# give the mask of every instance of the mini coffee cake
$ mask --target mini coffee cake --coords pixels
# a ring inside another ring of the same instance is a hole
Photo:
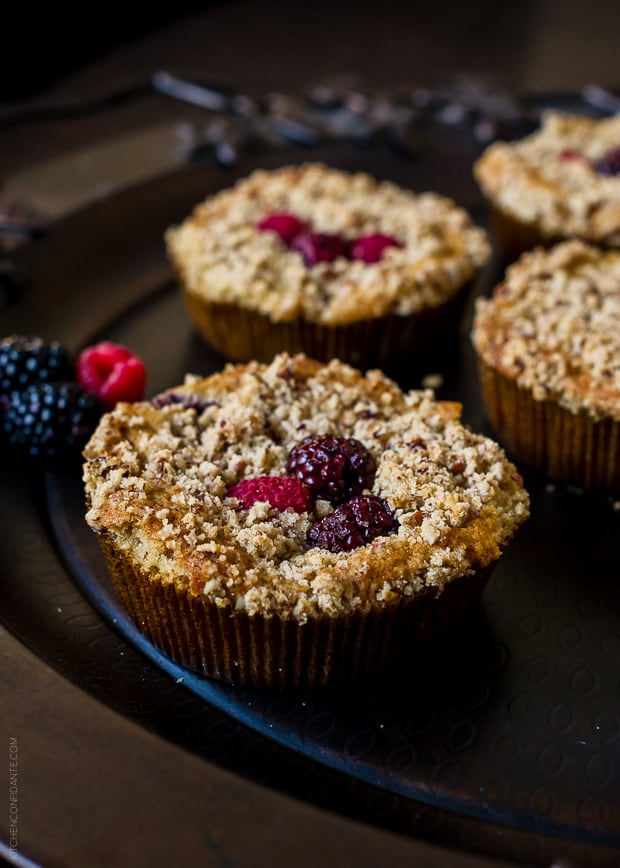
[[[512,261],[525,251],[539,245],[549,246],[562,240],[575,237],[607,247],[620,247],[620,115],[600,120],[548,111],[544,116],[541,128],[530,136],[515,142],[496,142],[488,147],[475,166],[475,176],[491,208],[498,247],[505,260]]]
[[[336,360],[325,366],[302,355],[279,354],[270,364],[231,365],[204,380],[194,377],[148,402],[121,404],[105,415],[85,451],[84,476],[88,506],[87,521],[100,539],[118,593],[141,631],[158,647],[186,666],[233,683],[274,686],[323,686],[394,666],[405,640],[409,646],[432,637],[481,593],[488,571],[528,514],[528,498],[520,478],[498,445],[461,425],[459,404],[438,402],[427,390],[405,394],[379,371],[363,374]]]
[[[508,270],[505,281],[496,288],[493,298],[479,300],[473,328],[473,342],[478,355],[483,392],[489,418],[498,437],[516,457],[558,479],[566,479],[589,488],[620,490],[620,250],[603,250],[577,240],[563,242],[548,251],[541,248],[526,254]]]
[[[367,174],[351,174],[318,164],[308,164],[258,172],[202,202],[180,226],[168,229],[165,240],[193,321],[206,340],[225,357],[238,361],[269,360],[279,351],[302,352],[324,361],[336,357],[363,367],[385,367],[421,352],[437,334],[453,331],[468,287],[490,254],[485,232],[474,225],[466,212],[451,201],[433,193],[414,194],[388,182],[379,183]]]

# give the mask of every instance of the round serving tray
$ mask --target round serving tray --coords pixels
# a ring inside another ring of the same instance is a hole
[[[139,742],[135,792],[181,748],[188,797],[197,781],[205,781],[205,813],[214,811],[214,786],[221,786],[222,802],[243,800],[245,821],[235,811],[218,813],[218,852],[207,865],[291,864],[286,844],[296,825],[300,838],[323,827],[323,863],[343,865],[346,835],[356,837],[355,865],[375,865],[380,847],[383,865],[418,858],[418,864],[517,864],[548,865],[559,857],[585,865],[615,865],[620,844],[620,594],[618,583],[620,513],[612,497],[584,493],[521,468],[532,497],[532,515],[494,571],[478,610],[448,639],[388,679],[337,692],[277,692],[240,689],[201,677],[174,664],[141,637],[114,596],[95,538],[86,525],[79,470],[41,475],[6,460],[1,466],[3,495],[0,514],[2,584],[0,618],[18,643],[22,668],[44,663],[71,693],[76,722],[98,702],[97,727],[110,727],[125,746]],[[162,237],[166,227],[184,217],[196,202],[254,168],[312,158],[350,169],[362,169],[418,190],[433,189],[454,198],[482,222],[485,213],[470,172],[477,148],[465,132],[438,129],[418,160],[402,159],[379,143],[361,149],[337,142],[321,148],[244,158],[234,171],[203,163],[187,167],[99,203],[57,224],[49,236],[21,251],[17,265],[29,281],[21,299],[2,314],[2,332],[30,332],[61,340],[73,350],[102,338],[125,343],[144,358],[149,372],[148,395],[181,382],[186,371],[205,375],[225,364],[194,334],[166,261]],[[424,374],[442,373],[439,397],[463,401],[466,422],[487,434],[468,337],[469,305],[457,350],[447,347],[392,374],[404,388],[418,387]],[[126,792],[132,811],[149,814],[149,845],[139,823],[130,825],[114,861],[94,848],[87,864],[148,864],[166,864],[164,841],[170,842],[171,821],[151,788],[147,806]],[[42,766],[36,786],[50,789],[38,800],[50,823],[23,830],[23,854],[32,858],[58,857],[61,864],[79,864],[86,833],[60,846],[44,833],[57,813],[52,769]],[[39,671],[31,703],[47,707],[54,699]],[[184,839],[184,856],[204,862],[206,851],[191,834]],[[273,818],[289,812],[289,828],[274,840]],[[194,828],[196,805],[184,803],[182,827]],[[295,854],[297,864],[307,865],[317,855],[310,844]],[[91,778],[104,773],[104,753],[95,755]],[[106,801],[98,822],[104,827],[115,821]],[[475,291],[485,293],[496,276],[491,268]],[[256,859],[268,840],[272,848],[268,863]],[[138,849],[145,861],[123,861],[122,855]],[[72,746],[69,739],[57,745],[69,762]],[[353,828],[347,816],[365,821]]]

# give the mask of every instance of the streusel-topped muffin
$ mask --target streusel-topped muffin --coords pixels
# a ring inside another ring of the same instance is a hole
[[[308,164],[258,172],[204,201],[180,226],[169,229],[165,239],[190,312],[200,332],[222,354],[236,360],[270,360],[277,351],[303,352],[325,361],[335,357],[364,366],[381,366],[417,352],[437,330],[451,321],[465,290],[490,255],[485,232],[473,224],[466,212],[451,201],[434,193],[415,194],[389,182],[379,182],[364,173],[351,174],[318,164]]]
[[[386,667],[398,652],[404,634],[410,643],[433,633],[439,624],[480,594],[487,572],[528,514],[528,498],[518,475],[497,444],[468,430],[459,422],[459,404],[436,402],[430,392],[404,393],[378,370],[364,375],[336,360],[325,366],[304,356],[279,355],[269,364],[234,365],[205,379],[194,378],[146,403],[122,404],[105,416],[87,448],[84,474],[88,504],[87,520],[99,538],[121,598],[143,633],[176,660],[207,674],[237,683],[261,685],[324,685]]]
[[[474,174],[491,206],[499,247],[509,259],[514,259],[523,251],[541,244],[548,245],[573,236],[608,247],[620,247],[620,115],[599,120],[582,116],[549,112],[544,115],[540,129],[524,139],[514,142],[496,142],[489,146],[475,165]]]
[[[604,250],[574,239],[547,250],[540,248],[525,255],[508,270],[505,281],[496,289],[492,299],[478,299],[472,338],[479,357],[483,389],[488,413],[497,435],[517,457],[557,478],[568,479],[589,487],[620,488],[620,250]]]

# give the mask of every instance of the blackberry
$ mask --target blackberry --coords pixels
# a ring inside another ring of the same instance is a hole
[[[316,498],[327,500],[335,505],[342,503],[372,487],[376,471],[376,464],[371,454],[362,443],[353,438],[345,438],[332,435],[324,435],[319,437],[308,437],[291,450],[287,464],[288,473],[295,476],[305,484]]]
[[[620,145],[610,150],[592,164],[594,169],[600,174],[607,176],[614,176],[620,174]]]
[[[349,551],[372,542],[376,537],[389,535],[397,531],[398,524],[386,501],[374,495],[364,495],[355,498],[341,505],[310,528],[307,539],[310,546],[324,548],[336,553]]]
[[[301,254],[306,265],[310,267],[323,262],[332,262],[339,257],[346,257],[348,250],[348,242],[340,235],[324,233],[300,232],[290,242],[291,249]]]
[[[162,408],[171,405],[175,405],[187,409],[194,409],[198,415],[199,415],[211,406],[221,406],[217,401],[206,401],[195,395],[178,393],[168,391],[155,396],[151,400],[151,404],[157,408]]]
[[[4,436],[8,443],[26,452],[29,456],[44,459],[63,459],[79,453],[93,431],[101,414],[101,407],[97,399],[74,383],[62,382],[58,383],[38,383],[29,385],[25,390],[12,392],[8,398],[2,423]]]
[[[13,335],[0,340],[0,395],[5,395],[15,390],[22,390],[31,384],[37,382],[53,382],[73,379],[74,374],[73,366],[65,349],[57,342],[46,343],[41,337]]]

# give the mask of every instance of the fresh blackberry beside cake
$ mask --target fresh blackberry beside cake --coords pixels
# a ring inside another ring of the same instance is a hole
[[[478,299],[473,328],[473,342],[478,356],[482,388],[488,415],[497,437],[517,458],[557,479],[567,480],[589,488],[620,490],[620,250],[604,250],[577,240],[563,242],[548,250],[541,248],[524,255],[509,270],[491,299]]]
[[[620,115],[599,120],[582,116],[548,112],[543,117],[541,127],[527,138],[513,142],[495,142],[488,147],[475,165],[475,176],[490,206],[495,236],[500,254],[506,262],[515,260],[522,252],[540,245],[550,246],[562,240],[574,237],[606,247],[620,247]]]
[[[84,348],[74,362],[66,347],[54,340],[49,341],[40,336],[12,334],[0,339],[0,444],[10,450],[10,460],[37,462],[42,466],[59,468],[80,460],[82,450],[95,428],[103,410],[112,408],[117,401],[139,400],[143,397],[146,381],[146,369],[142,360],[126,348],[108,341]]]
[[[303,352],[323,362],[336,357],[361,367],[385,367],[421,352],[435,336],[454,327],[467,289],[490,253],[486,236],[454,202],[433,193],[415,194],[388,182],[379,182],[364,173],[351,174],[316,163],[257,172],[204,201],[180,226],[169,228],[165,240],[190,314],[199,331],[213,347],[230,360],[270,360],[278,351]]]
[[[100,540],[117,592],[135,622],[147,638],[176,661],[202,673],[242,685],[317,687],[345,681],[394,667],[402,650],[439,634],[481,591],[489,571],[528,514],[528,498],[517,472],[496,443],[469,430],[459,422],[460,405],[436,401],[430,392],[404,393],[378,370],[363,374],[336,360],[324,365],[302,355],[279,354],[270,364],[231,365],[204,380],[194,377],[146,402],[119,405],[104,417],[85,450],[84,476],[88,508],[87,521]]]

